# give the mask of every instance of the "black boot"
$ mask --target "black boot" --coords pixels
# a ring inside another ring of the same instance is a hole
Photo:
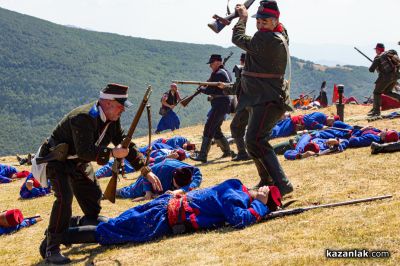
[[[215,139],[216,142],[219,147],[220,147],[223,154],[221,157],[221,158],[225,158],[230,156],[230,157],[234,156],[233,150],[232,152],[229,145],[229,144],[226,138],[224,137],[223,137],[219,139]]]
[[[381,109],[381,103],[382,101],[381,94],[374,94],[373,105],[373,107],[367,115],[370,116],[380,116],[381,114],[380,107]]]
[[[272,178],[275,184],[279,189],[282,196],[290,193],[294,190],[292,185],[286,176],[280,164],[276,155],[273,151],[274,150],[270,150],[265,153],[264,157],[258,159],[261,163],[265,170]]]
[[[272,178],[266,170],[264,166],[262,164],[261,160],[257,159],[253,159],[259,175],[260,179],[259,183],[253,187],[256,189],[259,188],[263,186],[268,186],[275,185],[273,180]]]
[[[244,161],[251,160],[251,158],[248,154],[246,150],[245,143],[243,138],[236,138],[235,140],[238,152],[238,154],[231,160],[234,161]]]
[[[47,233],[47,244],[45,258],[46,256],[46,263],[54,264],[58,265],[71,263],[71,261],[68,257],[64,256],[60,253],[60,245],[63,241],[63,237],[64,237],[62,233]]]
[[[371,154],[385,153],[389,153],[393,152],[400,151],[400,142],[389,143],[381,144],[374,142],[371,145]]]
[[[211,139],[206,137],[203,137],[203,139],[200,152],[193,156],[190,156],[191,159],[196,161],[200,161],[204,163],[208,162],[207,161],[207,156],[211,146]]]

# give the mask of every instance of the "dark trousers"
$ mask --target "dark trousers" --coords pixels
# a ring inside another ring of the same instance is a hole
[[[47,176],[51,183],[52,189],[56,198],[53,205],[48,228],[49,238],[53,234],[59,234],[64,232],[68,229],[70,220],[72,213],[72,203],[74,194],[86,218],[91,219],[97,219],[101,209],[100,202],[102,195],[101,189],[96,180],[92,166],[85,163],[81,164],[70,161],[63,162],[52,162],[47,165]]]
[[[392,92],[392,91],[395,86],[397,82],[397,80],[395,79],[378,79],[376,83],[374,91],[374,95],[379,95],[384,94],[394,98],[398,100],[400,100],[400,96],[397,94]]]
[[[246,128],[249,118],[249,114],[248,110],[244,109],[241,110],[236,112],[233,119],[232,119],[230,127],[232,136],[234,139],[242,138],[245,136]]]
[[[203,137],[211,139],[213,138],[218,139],[224,138],[224,136],[221,129],[221,126],[224,120],[226,113],[227,112],[223,109],[212,108],[209,113],[208,116],[205,126],[204,125]]]
[[[247,132],[245,138],[248,152],[255,162],[263,165],[263,169],[258,169],[261,180],[266,179],[265,174],[266,172],[272,178],[281,191],[281,193],[285,191],[289,183],[289,182],[284,172],[272,147],[269,142],[270,136],[272,129],[285,112],[282,105],[272,102],[268,102],[266,103],[247,107],[249,114],[249,118]]]

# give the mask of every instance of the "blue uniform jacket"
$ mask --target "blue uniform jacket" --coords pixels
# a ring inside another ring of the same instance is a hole
[[[230,98],[229,96],[224,94],[223,90],[222,90],[217,87],[208,86],[208,87],[201,89],[201,92],[205,94],[213,96],[217,96],[212,99],[211,102],[212,109],[215,109],[228,113],[230,112]],[[225,69],[222,67],[217,70],[218,71],[213,72],[208,80],[208,81],[213,82],[219,82],[230,83],[232,80],[230,73]]]
[[[350,138],[351,134],[351,132],[347,131],[330,128],[331,129],[328,129],[312,132],[312,134],[314,137],[326,139],[333,138],[337,138],[346,139]],[[332,126],[332,127],[336,128],[340,128],[348,130],[354,130],[353,126],[352,126],[341,121],[335,121]]]
[[[373,142],[382,143],[382,141],[379,135],[381,131],[381,130],[374,128],[371,129],[359,130],[354,131],[352,135],[349,140],[349,147],[365,147],[370,146]]]
[[[36,218],[30,218],[28,219],[24,219],[21,223],[16,226],[12,227],[1,227],[0,225],[0,235],[7,234],[20,230],[22,228],[30,226],[36,223]]]
[[[30,190],[27,189],[26,184],[28,180],[33,179],[34,179],[32,172],[25,180],[23,184],[20,189],[20,194],[21,198],[26,199],[38,197],[43,196],[49,194],[51,190],[49,180],[48,181],[48,187],[41,187],[43,186],[38,187],[34,187]]]
[[[304,115],[303,118],[304,123],[304,127],[309,130],[318,129],[322,129],[325,124],[326,126],[327,117],[328,116],[323,113],[319,112],[312,112],[314,113]]]
[[[17,169],[14,167],[2,164],[0,164],[0,183],[7,183],[11,182],[11,176],[15,173],[17,173]]]
[[[182,167],[188,167],[192,169],[192,181],[189,185],[179,188],[186,192],[187,192],[196,188],[200,186],[202,179],[202,175],[199,168],[193,166],[175,159],[167,159],[163,161],[155,164],[150,167],[153,173],[159,178],[163,188],[162,194],[169,190],[174,190],[173,185],[173,173],[175,169]],[[125,198],[134,198],[144,196],[146,191],[153,191],[151,183],[144,177],[140,176],[134,183],[126,187],[124,187],[118,190],[118,196]]]
[[[315,143],[319,146],[320,150],[319,153],[322,154],[326,151],[329,150],[329,146],[327,145],[326,144],[327,139],[321,138],[316,138],[312,136],[309,134],[304,134],[299,140],[296,146],[295,150],[289,150],[284,153],[284,157],[288,160],[293,160],[300,159],[300,154],[304,153],[304,149],[307,144],[311,142]],[[344,139],[340,139],[340,143],[337,151],[341,152],[347,148],[349,144],[349,141]]]
[[[174,149],[178,148],[182,148],[183,150],[183,145],[188,142],[188,139],[184,137],[180,136],[175,136],[167,140],[165,144],[166,144],[174,148]]]
[[[186,222],[190,223],[194,229],[202,229],[215,228],[223,226],[227,223],[234,228],[242,228],[255,223],[270,212],[267,206],[258,200],[252,200],[246,187],[242,184],[240,180],[230,179],[218,185],[208,188],[189,192],[182,200]],[[134,242],[138,243],[152,240],[173,233],[169,223],[167,207],[172,197],[171,195],[163,195],[145,204],[137,206],[126,211],[117,217],[105,223],[100,223],[96,229],[96,239],[100,244],[105,245],[130,242]]]

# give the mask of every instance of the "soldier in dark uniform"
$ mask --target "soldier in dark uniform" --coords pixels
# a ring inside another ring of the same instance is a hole
[[[181,99],[179,93],[177,85],[173,82],[170,86],[170,90],[164,94],[161,100],[162,105],[159,112],[162,117],[158,123],[157,128],[155,132],[156,134],[162,131],[169,129],[173,131],[180,128],[180,121],[178,116],[173,110]]]
[[[238,161],[249,160],[251,159],[248,154],[246,150],[244,139],[247,124],[249,115],[247,109],[243,109],[240,111],[235,110],[235,114],[231,122],[230,126],[232,137],[235,141],[237,147],[238,153],[231,161]],[[240,59],[240,65],[235,65],[233,71],[235,75],[236,79],[234,84],[232,87],[228,87],[224,89],[224,94],[236,95],[238,101],[240,100],[241,88],[241,73],[245,63],[245,53],[242,53]]]
[[[369,69],[370,72],[377,70],[379,74],[378,78],[375,82],[375,88],[373,92],[374,96],[373,103],[373,107],[368,114],[370,116],[380,116],[381,112],[382,98],[382,93],[389,96],[394,98],[400,101],[400,95],[392,92],[392,91],[396,85],[398,77],[396,76],[398,75],[397,70],[395,66],[391,66],[392,63],[386,60],[385,59],[385,46],[381,43],[377,43],[375,50],[377,55],[375,57],[372,64]]]
[[[69,259],[60,253],[61,235],[69,228],[72,211],[72,203],[74,194],[84,214],[79,224],[97,224],[101,208],[100,203],[102,191],[94,175],[94,171],[90,162],[94,161],[101,165],[106,164],[111,156],[115,158],[126,158],[135,169],[140,169],[142,174],[151,182],[156,190],[162,189],[160,181],[145,164],[143,156],[137,149],[135,144],[131,143],[129,148],[123,148],[119,145],[124,137],[124,132],[121,126],[120,117],[125,108],[132,105],[127,99],[127,86],[116,84],[108,84],[100,93],[99,100],[76,108],[66,115],[58,124],[47,141],[42,145],[38,158],[51,157],[51,148],[63,143],[68,144],[68,158],[63,161],[52,160],[47,162],[46,171],[47,177],[50,181],[56,199],[53,206],[47,231],[47,240],[46,259],[47,263],[60,264],[70,263]],[[116,147],[108,148],[109,143],[113,143]]]
[[[225,118],[225,115],[230,113],[230,104],[231,100],[229,96],[224,94],[223,90],[215,86],[210,86],[206,87],[200,87],[198,90],[205,94],[209,95],[211,106],[203,132],[203,138],[200,152],[195,156],[190,157],[196,161],[207,162],[207,157],[211,144],[211,140],[214,138],[217,144],[221,149],[223,153],[222,158],[233,155],[226,137],[222,134],[221,126]],[[221,55],[217,54],[212,54],[207,64],[208,64],[212,70],[211,77],[207,80],[210,82],[215,82],[230,83],[232,79],[228,71],[224,68]]]
[[[248,17],[248,13],[246,7],[240,4],[236,6],[236,11],[239,15],[239,20],[233,29],[232,42],[247,52],[241,82],[242,91],[237,111],[247,109],[249,113],[249,119],[247,131],[245,139],[247,148],[256,165],[261,180],[257,186],[270,185],[274,182],[280,190],[281,194],[286,194],[293,191],[293,187],[287,178],[271,146],[268,141],[272,129],[276,123],[282,116],[286,110],[290,110],[288,93],[284,86],[284,76],[287,63],[287,52],[285,45],[288,39],[286,31],[281,23],[279,23],[279,10],[276,1],[261,1],[256,17],[257,21],[256,25],[258,30],[252,37],[245,34],[246,25]]]

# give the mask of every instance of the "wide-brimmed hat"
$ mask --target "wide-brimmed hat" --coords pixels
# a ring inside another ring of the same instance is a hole
[[[209,59],[207,63],[208,64],[210,64],[214,62],[215,61],[221,61],[222,63],[222,56],[218,54],[212,54]]]
[[[262,19],[274,17],[275,18],[279,18],[280,16],[280,14],[278,6],[276,2],[276,1],[271,0],[267,0],[265,1],[261,1],[256,14],[251,17],[256,18],[260,18]]]
[[[128,108],[132,106],[133,105],[128,99],[128,89],[129,87],[124,85],[113,83],[109,83],[100,93],[100,97],[98,98],[102,99],[115,100],[124,106]]]

